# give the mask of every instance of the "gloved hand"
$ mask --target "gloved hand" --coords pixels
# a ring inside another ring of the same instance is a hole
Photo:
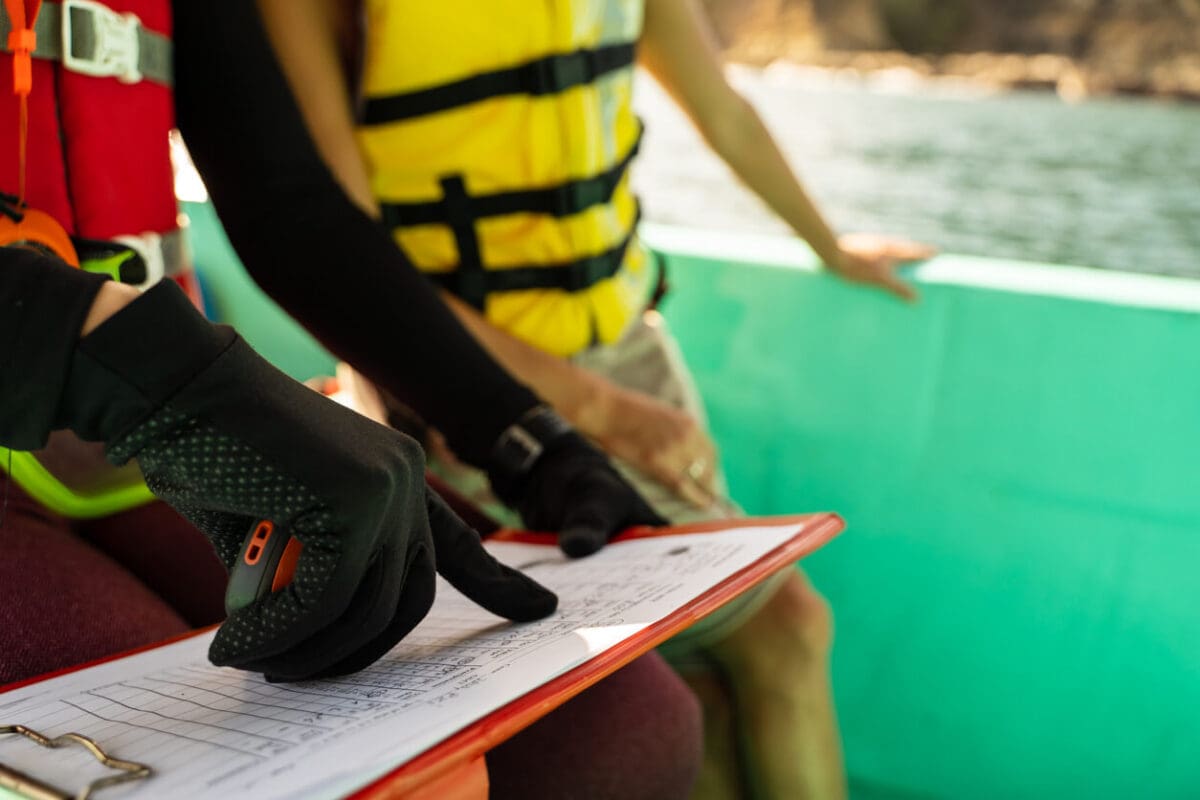
[[[213,663],[262,672],[275,680],[295,680],[342,674],[363,668],[388,651],[424,617],[433,601],[435,568],[470,599],[496,614],[517,621],[535,620],[554,611],[558,598],[536,582],[492,559],[472,532],[424,485],[422,451],[412,439],[373,423],[293,381],[268,364],[229,328],[210,324],[195,312],[177,287],[163,281],[109,319],[77,344],[58,419],[86,439],[104,441],[109,459],[118,465],[136,457],[152,491],[175,507],[209,536],[225,564],[232,565],[251,522],[265,518],[283,525],[304,545],[291,585],[234,612],[219,629],[208,653]]]
[[[607,458],[550,408],[538,405],[502,433],[493,449],[487,472],[493,490],[499,498],[519,512],[525,524],[532,530],[558,532],[560,548],[571,557],[587,556],[602,548],[612,537],[631,526],[668,524],[612,466]]]

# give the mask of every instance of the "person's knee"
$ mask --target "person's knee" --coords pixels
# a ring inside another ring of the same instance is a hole
[[[548,798],[575,797],[591,800],[687,798],[699,770],[703,747],[701,711],[695,696],[656,653],[640,658],[572,700],[487,754],[492,797]]]
[[[766,603],[748,620],[730,635],[712,647],[711,652],[727,670],[778,675],[788,672],[787,665],[803,668],[810,666],[823,669],[828,660],[833,638],[833,615],[828,601],[812,586],[804,575],[796,569],[785,579]]]
[[[807,650],[819,656],[827,655],[832,646],[834,631],[834,621],[832,609],[827,599],[815,589],[805,575],[797,570],[788,579],[763,610],[771,617],[772,624],[789,638],[794,639]]]

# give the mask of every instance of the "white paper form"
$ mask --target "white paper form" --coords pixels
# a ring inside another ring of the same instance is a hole
[[[572,561],[544,544],[488,543],[488,548],[503,562],[520,568],[558,593],[561,605],[554,616],[532,623],[513,625],[475,606],[439,579],[437,598],[429,615],[403,642],[371,667],[342,679],[271,685],[257,675],[209,665],[205,654],[212,635],[201,636],[0,695],[0,724],[23,724],[52,736],[74,730],[94,738],[114,756],[150,764],[156,775],[145,781],[103,791],[101,798],[217,798],[221,800],[337,797],[371,782],[480,718],[666,616],[796,535],[799,524],[735,528],[722,532],[633,540],[611,545],[588,559]],[[16,736],[0,737],[0,762],[71,791],[103,771],[88,767],[88,757],[45,750]]]

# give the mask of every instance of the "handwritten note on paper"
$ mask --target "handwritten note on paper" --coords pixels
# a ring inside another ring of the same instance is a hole
[[[21,723],[53,736],[75,730],[95,738],[113,755],[150,764],[157,774],[147,781],[104,791],[110,798],[217,798],[221,800],[338,797],[392,770],[467,725],[661,619],[796,535],[799,526],[792,524],[629,541],[612,545],[586,560],[570,561],[548,546],[490,542],[487,547],[504,562],[522,569],[560,594],[560,609],[552,618],[516,626],[483,611],[442,582],[432,612],[401,644],[371,667],[342,679],[271,685],[257,675],[209,665],[205,656],[211,636],[197,637],[0,695],[0,724]],[[0,740],[0,761],[64,788],[78,789],[80,774],[59,755],[9,737]]]

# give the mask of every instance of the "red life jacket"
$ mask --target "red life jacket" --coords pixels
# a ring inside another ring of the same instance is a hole
[[[67,0],[43,3],[36,23],[37,45],[32,62],[32,89],[29,95],[25,198],[28,205],[52,215],[73,237],[131,245],[147,263],[147,285],[167,274],[177,280],[199,305],[199,292],[182,245],[169,138],[174,125],[174,102],[170,79],[171,8],[169,0]],[[12,89],[14,59],[7,50],[0,58],[0,191],[14,196],[18,190],[18,97]]]
[[[146,286],[167,275],[177,281],[200,307],[200,293],[182,242],[181,220],[176,203],[169,137],[174,125],[174,102],[171,84],[171,8],[169,0],[65,0],[42,3],[33,29],[36,35],[27,105],[25,200],[28,207],[50,215],[73,237],[85,269],[90,247],[111,262],[114,242],[122,259],[138,255],[146,269],[118,272],[123,281]],[[62,515],[77,517],[106,516],[151,500],[135,463],[116,471],[104,461],[98,446],[84,443],[67,431],[58,431],[43,452],[12,454],[12,479],[38,501]],[[7,45],[0,57],[0,192],[17,196],[20,182],[20,101],[15,89],[14,70],[23,62],[11,54],[29,35],[9,36],[13,26],[8,9],[10,0],[0,3],[0,45]],[[22,0],[28,17],[37,0]]]

